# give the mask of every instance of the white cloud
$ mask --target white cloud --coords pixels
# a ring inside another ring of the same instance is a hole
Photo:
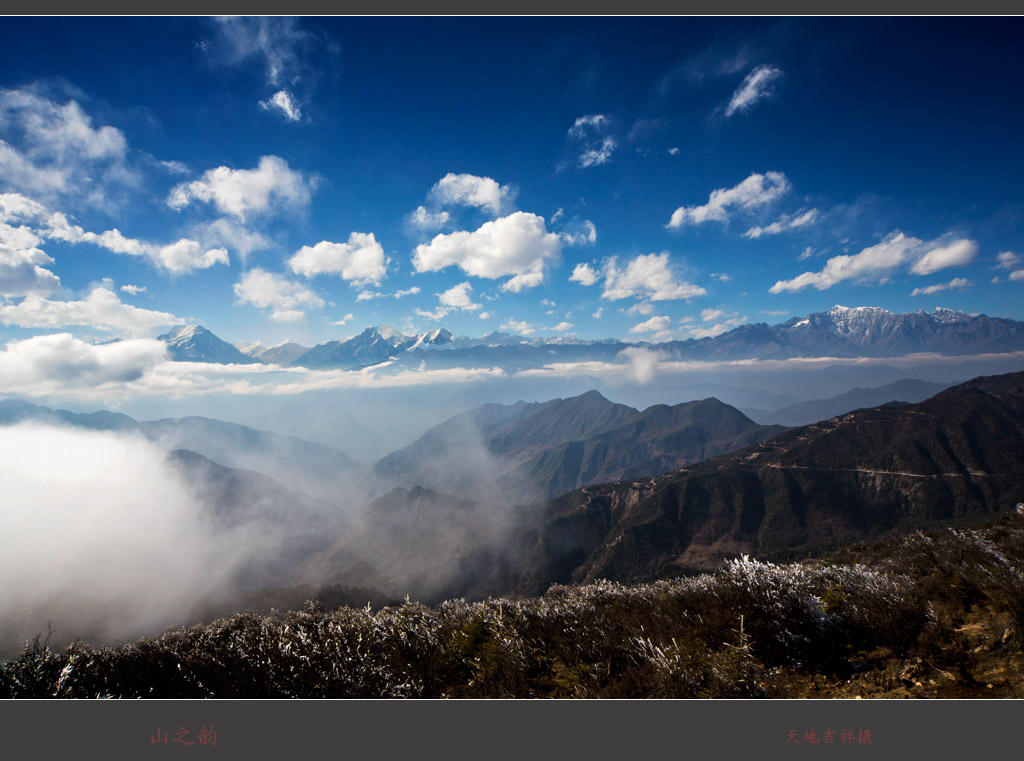
[[[728,118],[738,112],[744,112],[750,109],[756,102],[772,95],[772,83],[784,74],[779,68],[768,65],[761,65],[752,70],[734,93],[725,109],[725,117]]]
[[[603,315],[603,307],[599,307],[594,313],[592,313],[591,317],[595,319],[601,319]]]
[[[87,389],[94,392],[111,386],[115,388],[139,379],[149,370],[165,361],[166,344],[154,339],[133,339],[98,345],[89,344],[65,332],[8,342],[0,352],[0,386],[8,393],[37,396],[53,392]]]
[[[302,318],[306,309],[320,309],[326,303],[312,291],[279,275],[255,268],[243,274],[241,281],[233,287],[239,304],[250,303],[261,309],[272,309],[270,319],[281,322],[292,322]]]
[[[513,319],[509,319],[500,326],[500,330],[507,331],[515,331],[525,336],[534,334],[536,332],[526,321],[518,321]]]
[[[259,102],[260,107],[264,110],[272,111],[276,111],[283,115],[287,120],[296,122],[301,120],[301,110],[291,94],[286,90],[282,89],[277,92],[270,98]]]
[[[199,224],[192,228],[192,234],[199,238],[203,245],[210,248],[221,247],[226,247],[234,251],[243,262],[247,261],[250,254],[255,251],[266,250],[274,247],[274,242],[259,232],[250,229],[226,217],[222,217],[206,223]]]
[[[451,309],[447,307],[442,306],[433,311],[417,308],[414,313],[418,316],[435,321],[439,321],[445,318],[451,311]]]
[[[151,257],[160,266],[173,273],[184,273],[199,269],[209,268],[215,264],[229,264],[229,256],[227,250],[222,248],[204,250],[196,240],[182,239],[174,243],[157,248]]]
[[[492,315],[488,312],[482,312],[479,316],[480,319],[485,320],[490,319]]]
[[[395,298],[401,298],[408,295],[412,295],[419,294],[421,291],[420,287],[414,286],[408,289],[396,291],[396,292],[392,294]]]
[[[438,230],[445,226],[451,219],[450,213],[446,211],[431,212],[421,205],[409,215],[408,221],[414,227],[423,231],[431,231]]]
[[[899,232],[892,232],[879,243],[864,249],[856,255],[842,255],[830,258],[821,273],[806,272],[791,280],[778,282],[770,288],[770,293],[797,292],[808,287],[825,290],[840,282],[848,280],[881,280],[897,268],[914,261],[911,270],[914,274],[928,274],[950,266],[961,266],[972,260],[977,250],[976,244],[967,240],[959,240],[944,244],[941,239],[927,243]]]
[[[818,210],[812,209],[793,215],[783,214],[780,219],[764,227],[756,226],[749,229],[742,236],[753,239],[764,235],[772,235],[812,224],[818,220],[820,214]]]
[[[147,292],[147,287],[143,286],[139,286],[130,284],[126,284],[121,286],[120,290],[131,295],[136,295]]]
[[[412,262],[417,272],[437,271],[456,264],[468,275],[492,279],[513,276],[500,287],[504,291],[515,292],[542,284],[547,263],[558,258],[562,246],[557,234],[547,232],[543,217],[523,212],[516,212],[511,215],[487,222],[474,232],[462,231],[438,235],[430,242],[416,247]]]
[[[727,318],[709,327],[692,327],[688,329],[689,336],[696,339],[714,337],[724,333],[747,322],[749,317],[741,316],[735,312],[726,315],[725,311],[718,309],[704,309],[701,314],[702,321],[711,322]]]
[[[668,149],[668,153],[673,156],[675,156],[679,155],[681,151],[678,147],[673,147]]]
[[[432,187],[428,194],[429,199],[438,204],[461,204],[483,209],[497,217],[510,209],[516,193],[509,185],[501,186],[492,178],[473,175],[448,173]],[[424,220],[435,221],[438,215],[430,216],[422,206],[413,213],[414,220],[421,208]],[[444,221],[449,221],[446,215]]]
[[[341,319],[332,323],[332,325],[339,326],[345,326],[349,322],[354,319],[354,315],[352,313],[348,313]]]
[[[1011,281],[1019,281],[1024,280],[1024,269],[1020,269],[1011,272],[1007,278]]]
[[[0,296],[15,297],[30,295],[46,295],[60,288],[60,279],[43,265],[53,264],[54,260],[42,251],[36,248],[24,249],[16,249],[6,245],[0,245]]]
[[[388,261],[380,244],[372,233],[351,232],[347,243],[337,243],[322,241],[312,247],[304,246],[288,260],[288,266],[294,272],[310,278],[320,274],[337,274],[343,279],[357,285],[373,284],[378,285],[386,276],[386,265]]]
[[[139,180],[137,173],[127,164],[128,144],[123,132],[111,126],[94,127],[92,119],[74,99],[62,104],[30,90],[0,90],[0,132],[6,139],[0,139],[0,185],[47,199],[66,197],[90,206],[106,206],[111,192],[137,187]]]
[[[454,286],[443,293],[439,294],[439,301],[442,305],[455,309],[472,311],[481,308],[480,304],[473,303],[469,294],[472,290],[472,285],[468,282],[464,282]]]
[[[567,321],[563,321],[554,326],[551,330],[558,332],[564,332],[570,330],[574,326],[573,323]]]
[[[174,186],[166,202],[171,208],[180,209],[195,201],[211,203],[223,214],[229,214],[243,222],[249,215],[267,212],[280,206],[301,209],[309,205],[316,181],[290,168],[285,160],[276,156],[262,156],[256,169],[232,169],[222,166],[205,171],[201,179]]]
[[[705,289],[684,281],[677,281],[674,273],[669,267],[669,253],[639,255],[628,262],[624,270],[618,269],[616,257],[607,259],[603,267],[604,288],[601,298],[615,300],[631,297],[648,299],[652,301],[683,300],[705,294]]]
[[[558,234],[565,245],[582,245],[595,243],[597,238],[595,225],[589,220],[575,220]]]
[[[669,356],[662,352],[650,350],[642,347],[628,347],[619,352],[618,358],[628,361],[628,375],[635,383],[646,384],[657,374],[660,364]],[[604,363],[598,363],[608,367],[618,367]]]
[[[42,239],[58,240],[70,244],[91,243],[115,253],[146,258],[155,265],[173,274],[181,274],[229,262],[228,252],[223,248],[206,248],[196,241],[184,238],[167,245],[159,245],[126,237],[116,228],[97,234],[71,222],[63,212],[49,212],[46,207],[35,202],[25,203],[28,199],[14,194],[0,195],[0,239],[4,244],[16,240],[22,248],[29,243],[38,243]],[[29,259],[36,264],[52,263],[52,259],[42,252],[27,250]],[[30,229],[25,224],[13,229],[5,220],[30,221],[36,226]]]
[[[589,264],[585,263],[576,265],[569,279],[572,282],[577,282],[585,286],[591,286],[597,283],[601,277],[600,273]]]
[[[714,309],[708,308],[701,311],[701,320],[705,322],[716,320],[724,315],[724,311],[720,309]]]
[[[690,207],[679,207],[673,213],[667,227],[678,228],[686,224],[700,224],[710,221],[728,222],[730,210],[737,209],[747,210],[766,205],[788,193],[791,187],[789,181],[782,172],[769,171],[764,174],[754,173],[734,187],[716,189],[710,194],[708,203],[700,206]]]
[[[815,254],[815,250],[811,246],[807,246],[801,253],[797,258],[797,261],[803,261],[811,257]]]
[[[915,263],[911,270],[914,274],[925,275],[950,267],[958,267],[965,266],[973,260],[979,250],[977,244],[970,240],[962,239],[951,242],[947,245],[931,249]]]
[[[960,289],[969,287],[973,284],[968,280],[964,278],[955,278],[947,283],[942,283],[922,288],[915,288],[910,295],[913,297],[920,295],[930,295],[939,292],[952,289]]]
[[[601,114],[593,114],[578,117],[568,132],[568,137],[577,147],[580,152],[577,158],[577,164],[581,169],[608,163],[617,146],[617,140],[613,134],[611,121],[607,115]]]
[[[671,319],[666,316],[655,316],[630,328],[630,333],[641,333],[665,331],[671,328],[672,324]]]
[[[282,82],[299,80],[305,65],[303,60],[313,37],[299,28],[299,20],[292,17],[279,17],[238,16],[234,17],[218,17],[214,19],[225,45],[210,52],[222,55],[226,64],[237,65],[250,58],[261,58],[266,68],[266,82],[272,86],[279,86]]]
[[[997,269],[1003,269],[1012,270],[1019,264],[1021,260],[1019,255],[1011,251],[1005,251],[998,253],[997,258],[998,263],[996,266]]]
[[[17,305],[0,306],[0,323],[28,328],[57,328],[74,325],[83,325],[106,331],[117,331],[138,335],[155,328],[180,324],[185,322],[172,314],[139,308],[122,303],[117,295],[106,288],[98,287],[92,290],[83,301],[53,301],[34,295],[27,296]]]
[[[626,310],[625,310],[627,314],[633,314],[650,315],[654,310],[654,306],[649,302],[643,301],[635,304]]]

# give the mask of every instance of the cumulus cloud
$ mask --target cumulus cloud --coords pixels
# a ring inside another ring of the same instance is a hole
[[[108,205],[112,192],[137,187],[139,180],[138,173],[128,165],[128,144],[123,132],[112,126],[94,126],[92,119],[75,99],[60,103],[30,89],[0,90],[0,146],[0,186],[46,199],[66,198],[90,206],[100,207]]]
[[[143,286],[139,286],[130,284],[126,284],[121,286],[120,290],[131,295],[136,295],[147,292],[147,287]]]
[[[600,272],[587,263],[576,264],[572,273],[569,278],[570,281],[579,283],[585,286],[591,286],[597,283],[601,276]]]
[[[747,322],[749,317],[741,316],[735,312],[727,314],[722,309],[704,309],[701,313],[701,320],[706,323],[711,322],[716,324],[703,327],[692,327],[687,330],[688,335],[692,338],[698,339],[715,337],[722,334]],[[685,318],[680,322],[689,322]]]
[[[790,280],[778,282],[770,288],[770,293],[797,292],[809,287],[824,290],[846,280],[882,280],[904,264],[911,264],[910,271],[914,274],[928,274],[947,267],[964,265],[972,260],[977,250],[976,244],[968,240],[957,240],[950,242],[941,239],[927,243],[901,232],[892,232],[879,243],[864,249],[856,255],[842,255],[830,258],[821,272],[806,272]]]
[[[322,241],[314,246],[304,246],[288,260],[288,266],[294,272],[310,278],[320,274],[335,274],[354,285],[379,284],[386,276],[386,266],[388,262],[382,247],[373,234],[352,232],[346,244]]]
[[[820,215],[818,209],[812,209],[792,215],[783,214],[780,219],[764,227],[758,226],[752,227],[744,233],[743,237],[755,239],[764,235],[774,235],[790,230],[810,225],[817,221]]]
[[[262,156],[256,169],[233,169],[223,166],[207,170],[200,179],[174,186],[166,202],[172,209],[181,209],[195,201],[213,204],[220,213],[228,214],[241,221],[254,214],[260,214],[275,210],[280,207],[302,209],[309,205],[316,181],[291,168],[285,160],[274,155]]]
[[[704,288],[677,279],[676,274],[669,268],[669,252],[658,254],[639,255],[628,261],[624,269],[620,269],[616,257],[612,257],[605,261],[603,269],[604,287],[601,298],[615,300],[632,297],[648,299],[652,301],[684,300],[707,293]]]
[[[734,209],[749,210],[766,205],[780,198],[790,191],[791,185],[783,172],[769,171],[763,174],[754,173],[733,188],[720,188],[712,191],[706,204],[698,206],[677,208],[673,213],[667,227],[678,228],[688,224],[698,225],[710,221],[726,222]]]
[[[432,187],[428,194],[428,198],[437,205],[454,204],[467,205],[485,210],[494,216],[498,216],[510,210],[515,196],[515,191],[508,185],[502,186],[492,178],[466,174],[448,173]],[[437,215],[431,218],[423,207],[419,207],[413,216],[423,208],[423,220],[437,221]],[[442,221],[448,222],[446,215]]]
[[[655,316],[630,328],[630,333],[643,333],[664,331],[670,329],[672,324],[670,317],[665,316]]]
[[[15,249],[5,245],[0,245],[0,296],[13,297],[32,295],[47,295],[60,288],[60,279],[43,265],[55,263],[53,259],[39,249]]]
[[[724,311],[720,309],[716,309],[708,308],[701,311],[701,319],[706,322],[716,320],[724,315]]]
[[[557,324],[549,329],[558,332],[565,332],[569,330],[574,326],[572,322],[564,321]]]
[[[1011,251],[1006,251],[998,253],[997,257],[997,262],[996,269],[1002,269],[1011,270],[1015,269],[1021,260],[1019,255]]]
[[[410,225],[419,230],[424,231],[435,231],[441,229],[451,220],[451,216],[449,212],[443,210],[435,212],[431,212],[425,207],[421,205],[409,215],[408,220]]]
[[[476,310],[481,308],[481,304],[473,303],[469,294],[473,290],[470,282],[464,282],[454,286],[443,293],[439,294],[439,302],[444,306],[461,310]]]
[[[28,328],[57,328],[74,325],[83,325],[106,331],[119,331],[132,334],[142,334],[154,328],[180,324],[185,321],[171,314],[136,307],[122,303],[117,295],[107,288],[97,287],[92,290],[83,301],[52,301],[36,295],[26,296],[19,304],[0,306],[0,323]]]
[[[737,113],[742,113],[747,111],[759,101],[771,96],[773,92],[772,84],[784,74],[780,69],[769,65],[761,65],[752,70],[733,94],[724,112],[726,119]]]
[[[500,325],[500,330],[507,331],[514,331],[526,336],[534,334],[536,332],[526,321],[518,321],[514,319],[509,319]]]
[[[0,352],[0,385],[7,393],[36,396],[73,389],[86,389],[97,391],[138,380],[149,370],[165,361],[166,344],[155,339],[133,339],[98,345],[89,344],[65,332],[38,336],[22,340],[8,342]]]
[[[301,110],[295,100],[291,93],[284,89],[278,91],[268,99],[260,101],[259,104],[262,109],[278,113],[289,121],[296,122],[301,120]]]
[[[333,325],[340,326],[345,326],[349,322],[354,319],[354,315],[352,313],[348,313],[341,319],[332,323]]]
[[[115,228],[99,234],[84,230],[81,226],[71,223],[63,213],[56,212],[49,215],[41,232],[45,237],[73,244],[88,243],[102,247],[115,253],[146,258],[156,266],[176,275],[211,267],[217,264],[229,265],[229,255],[225,248],[205,248],[197,241],[185,238],[164,246],[127,237]]]
[[[226,249],[220,248],[204,250],[196,240],[182,239],[175,243],[155,248],[150,257],[160,266],[172,273],[186,273],[198,269],[205,269],[217,264],[229,265],[229,256]]]
[[[643,301],[637,303],[625,310],[627,314],[633,314],[650,315],[654,310],[654,306],[649,302]]]
[[[414,251],[413,264],[417,272],[437,271],[456,264],[468,275],[493,279],[511,276],[500,288],[504,291],[518,292],[522,289],[541,285],[547,264],[557,259],[561,250],[561,241],[556,234],[547,232],[543,217],[523,212],[516,213],[487,222],[474,232],[462,231],[437,235],[428,243],[418,245]]]
[[[603,114],[591,114],[578,117],[568,131],[568,139],[579,152],[576,161],[579,168],[587,168],[604,164],[609,162],[618,144],[613,131],[613,126],[609,117]]]
[[[274,242],[262,234],[226,217],[222,217],[205,223],[199,224],[192,228],[192,232],[207,248],[227,248],[234,251],[243,262],[247,261],[250,254],[255,251],[267,250],[273,247]]]
[[[943,283],[921,288],[916,288],[909,294],[913,297],[920,295],[930,295],[939,292],[952,289],[961,289],[969,287],[973,284],[965,278],[955,278],[947,283]]]
[[[306,310],[323,308],[325,302],[312,291],[279,275],[255,268],[243,274],[239,283],[233,287],[239,304],[249,303],[259,308],[271,310],[270,319],[279,322],[293,322],[304,318]]]

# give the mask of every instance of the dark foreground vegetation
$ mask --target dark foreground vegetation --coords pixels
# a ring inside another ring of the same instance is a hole
[[[605,697],[749,698],[758,697],[1024,697],[1024,517],[1007,514],[983,526],[914,534],[896,542],[851,548],[823,559],[778,565],[742,558],[729,561],[716,573],[628,586],[607,582],[551,588],[543,597],[523,600],[449,601],[432,608],[413,602],[379,609],[340,607],[332,611],[316,600],[295,612],[243,613],[114,648],[95,648],[78,642],[58,653],[38,638],[16,659],[0,664],[0,694],[14,697],[153,698]]]

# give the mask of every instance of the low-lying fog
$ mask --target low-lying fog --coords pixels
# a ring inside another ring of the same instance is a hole
[[[99,645],[126,641],[184,623],[209,600],[242,588],[278,586],[262,559],[278,551],[281,538],[300,525],[311,533],[333,521],[362,500],[366,484],[347,484],[330,504],[310,498],[279,516],[271,499],[258,515],[226,520],[200,494],[216,494],[225,484],[196,484],[196,469],[186,470],[160,447],[137,434],[102,432],[34,423],[0,427],[0,479],[4,483],[0,527],[0,657],[11,657],[31,637],[53,626],[57,645],[79,637]],[[430,427],[486,402],[543,401],[596,389],[613,401],[641,408],[657,403],[673,404],[712,396],[740,408],[776,409],[793,403],[838,395],[858,386],[879,386],[905,377],[945,383],[1024,369],[1021,356],[945,358],[925,357],[876,360],[709,363],[671,363],[650,352],[640,352],[617,366],[587,363],[572,367],[553,366],[476,382],[312,391],[292,395],[244,396],[216,394],[179,398],[138,398],[115,408],[140,420],[201,415],[333,446],[365,466],[414,440]],[[87,412],[102,408],[102,403],[34,397],[35,403]],[[265,483],[245,475],[251,493],[269,493]]]

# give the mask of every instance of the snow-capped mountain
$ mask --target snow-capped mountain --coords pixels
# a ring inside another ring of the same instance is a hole
[[[224,341],[208,330],[198,325],[178,327],[166,334],[161,335],[157,338],[167,344],[169,357],[173,360],[225,364],[246,364],[261,363],[258,358],[245,354],[234,346]]]
[[[314,368],[356,369],[387,362],[399,368],[481,366],[521,369],[541,366],[552,362],[617,361],[619,352],[632,345],[656,349],[677,360],[783,359],[797,357],[892,357],[924,352],[958,355],[1024,350],[1024,322],[971,314],[944,308],[900,314],[877,307],[836,307],[774,325],[763,323],[745,324],[716,337],[672,341],[659,344],[612,339],[586,340],[573,337],[530,338],[495,332],[481,337],[455,336],[444,327],[411,336],[386,325],[368,328],[348,340],[327,342],[308,349],[290,341],[268,349],[257,343],[231,346],[201,327],[180,328],[160,338],[168,342],[172,359],[213,362],[269,362]]]
[[[257,358],[264,363],[271,364],[287,365],[309,350],[309,348],[298,343],[288,340],[267,348],[261,342],[249,343],[240,341],[233,344],[244,354]]]

